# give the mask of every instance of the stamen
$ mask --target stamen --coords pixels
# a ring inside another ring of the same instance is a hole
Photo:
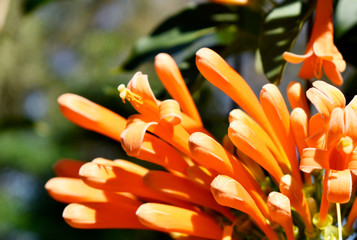
[[[346,137],[341,138],[338,143],[336,147],[338,151],[341,151],[341,149],[344,153],[349,154],[352,152],[353,148],[353,141],[350,137],[346,136]]]
[[[132,92],[127,88],[126,88],[124,84],[120,84],[117,88],[120,94],[121,95],[119,95],[123,102],[124,104],[126,100],[130,102],[133,101],[137,104],[143,104],[143,98],[140,96]]]
[[[323,74],[322,70],[323,60],[323,59],[318,57],[315,62],[314,73],[314,74],[317,79],[321,79]]]

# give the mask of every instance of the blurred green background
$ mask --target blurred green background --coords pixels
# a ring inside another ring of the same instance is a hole
[[[124,116],[128,107],[121,103],[116,90],[117,85],[130,81],[131,73],[120,74],[115,70],[139,37],[149,33],[163,19],[184,6],[184,1],[172,1],[122,0],[34,1],[0,0],[0,16],[7,15],[0,33],[0,240],[77,239],[154,239],[165,236],[155,232],[127,230],[79,230],[69,227],[62,218],[62,212],[65,205],[57,202],[49,197],[44,188],[46,181],[54,176],[52,166],[59,158],[71,158],[89,161],[99,156],[111,159],[126,158],[119,143],[94,133],[83,130],[66,120],[61,114],[57,105],[57,97],[66,92],[76,93],[116,111],[123,109]]]

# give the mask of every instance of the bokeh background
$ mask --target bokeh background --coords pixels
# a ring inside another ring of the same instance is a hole
[[[46,181],[54,176],[52,166],[59,158],[69,158],[90,161],[97,157],[112,159],[122,158],[129,159],[123,151],[119,143],[95,133],[84,130],[66,120],[61,114],[57,105],[57,98],[63,93],[69,92],[78,94],[107,107],[124,116],[130,115],[133,111],[129,104],[122,104],[115,87],[122,83],[126,84],[137,69],[148,74],[153,91],[159,99],[167,96],[154,71],[152,63],[145,63],[127,72],[117,67],[127,59],[136,41],[140,38],[149,34],[164,20],[193,3],[186,0],[76,0],[0,0],[0,240],[87,239],[168,239],[167,235],[149,231],[123,230],[80,230],[69,227],[64,221],[61,215],[65,205],[57,202],[49,197],[44,188]],[[227,130],[227,113],[236,106],[224,94],[201,79],[197,81],[189,81],[189,85],[204,121],[205,126],[220,141]],[[262,72],[256,73],[255,51],[232,56],[228,59],[258,94],[262,85],[268,82]],[[346,83],[342,86],[349,100],[356,92],[356,70],[351,65],[343,75]],[[279,87],[283,93],[290,80],[297,80],[298,67],[288,63],[282,82]],[[303,52],[307,36],[308,25],[301,32],[294,47],[294,52]],[[197,51],[200,46],[210,42],[209,38],[202,38],[198,45],[191,45],[191,51]],[[348,46],[356,43],[357,27],[355,27],[348,39],[352,39]],[[353,56],[356,50],[340,49]],[[339,2],[351,2],[351,0],[340,0]]]
[[[0,15],[7,13],[0,34],[0,240],[74,239],[158,239],[158,234],[147,231],[117,231],[79,230],[69,227],[62,218],[62,212],[65,205],[55,201],[48,196],[44,188],[45,181],[54,176],[52,166],[59,158],[71,158],[89,161],[99,156],[111,159],[126,158],[119,143],[94,133],[83,130],[66,120],[61,114],[57,105],[57,99],[62,93],[69,92],[79,94],[119,112],[126,114],[128,107],[121,102],[116,89],[119,84],[129,82],[132,73],[119,73],[116,68],[129,52],[136,40],[149,32],[161,21],[184,6],[184,1],[110,0],[48,1],[0,0]]]

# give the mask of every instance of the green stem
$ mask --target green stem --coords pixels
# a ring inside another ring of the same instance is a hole
[[[342,237],[342,227],[341,218],[341,214],[340,203],[336,203],[336,207],[337,215],[338,226],[339,240],[340,240],[344,239]]]

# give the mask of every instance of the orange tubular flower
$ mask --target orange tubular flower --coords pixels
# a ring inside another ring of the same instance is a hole
[[[289,198],[283,194],[276,192],[271,192],[268,197],[268,205],[269,211],[273,220],[281,225],[284,229],[288,240],[293,240],[295,239],[293,229],[293,222],[291,214],[291,208]]]
[[[219,239],[222,234],[222,230],[217,224],[212,217],[189,210],[173,206],[163,204],[151,203],[147,203],[140,206],[137,210],[136,214],[140,222],[144,225],[156,230],[167,232],[179,232],[188,234],[193,236],[202,237],[210,239]]]
[[[344,71],[346,67],[346,64],[337,48],[336,47],[333,42],[333,24],[332,20],[333,10],[333,0],[318,0],[317,2],[316,13],[312,33],[304,55],[298,55],[288,52],[283,53],[283,58],[287,61],[295,64],[304,61],[304,62],[298,76],[304,79],[309,79],[315,76],[317,79],[321,79],[324,72],[331,82],[337,85],[341,85],[343,81],[340,73]]]
[[[354,105],[356,101],[352,101],[349,105],[345,106],[345,99],[342,93],[336,88],[321,81],[317,81],[313,83],[314,88],[308,90],[307,95],[310,100],[315,106],[321,115],[323,123],[315,130],[316,134],[320,139],[316,147],[312,147],[311,142],[309,148],[304,149],[301,160],[300,167],[301,170],[309,173],[316,169],[325,169],[324,187],[322,201],[320,209],[320,222],[323,223],[326,219],[328,208],[328,202],[345,203],[350,200],[352,191],[352,180],[351,171],[356,171],[356,166],[355,161],[357,154],[356,148],[357,144],[357,113]]]

